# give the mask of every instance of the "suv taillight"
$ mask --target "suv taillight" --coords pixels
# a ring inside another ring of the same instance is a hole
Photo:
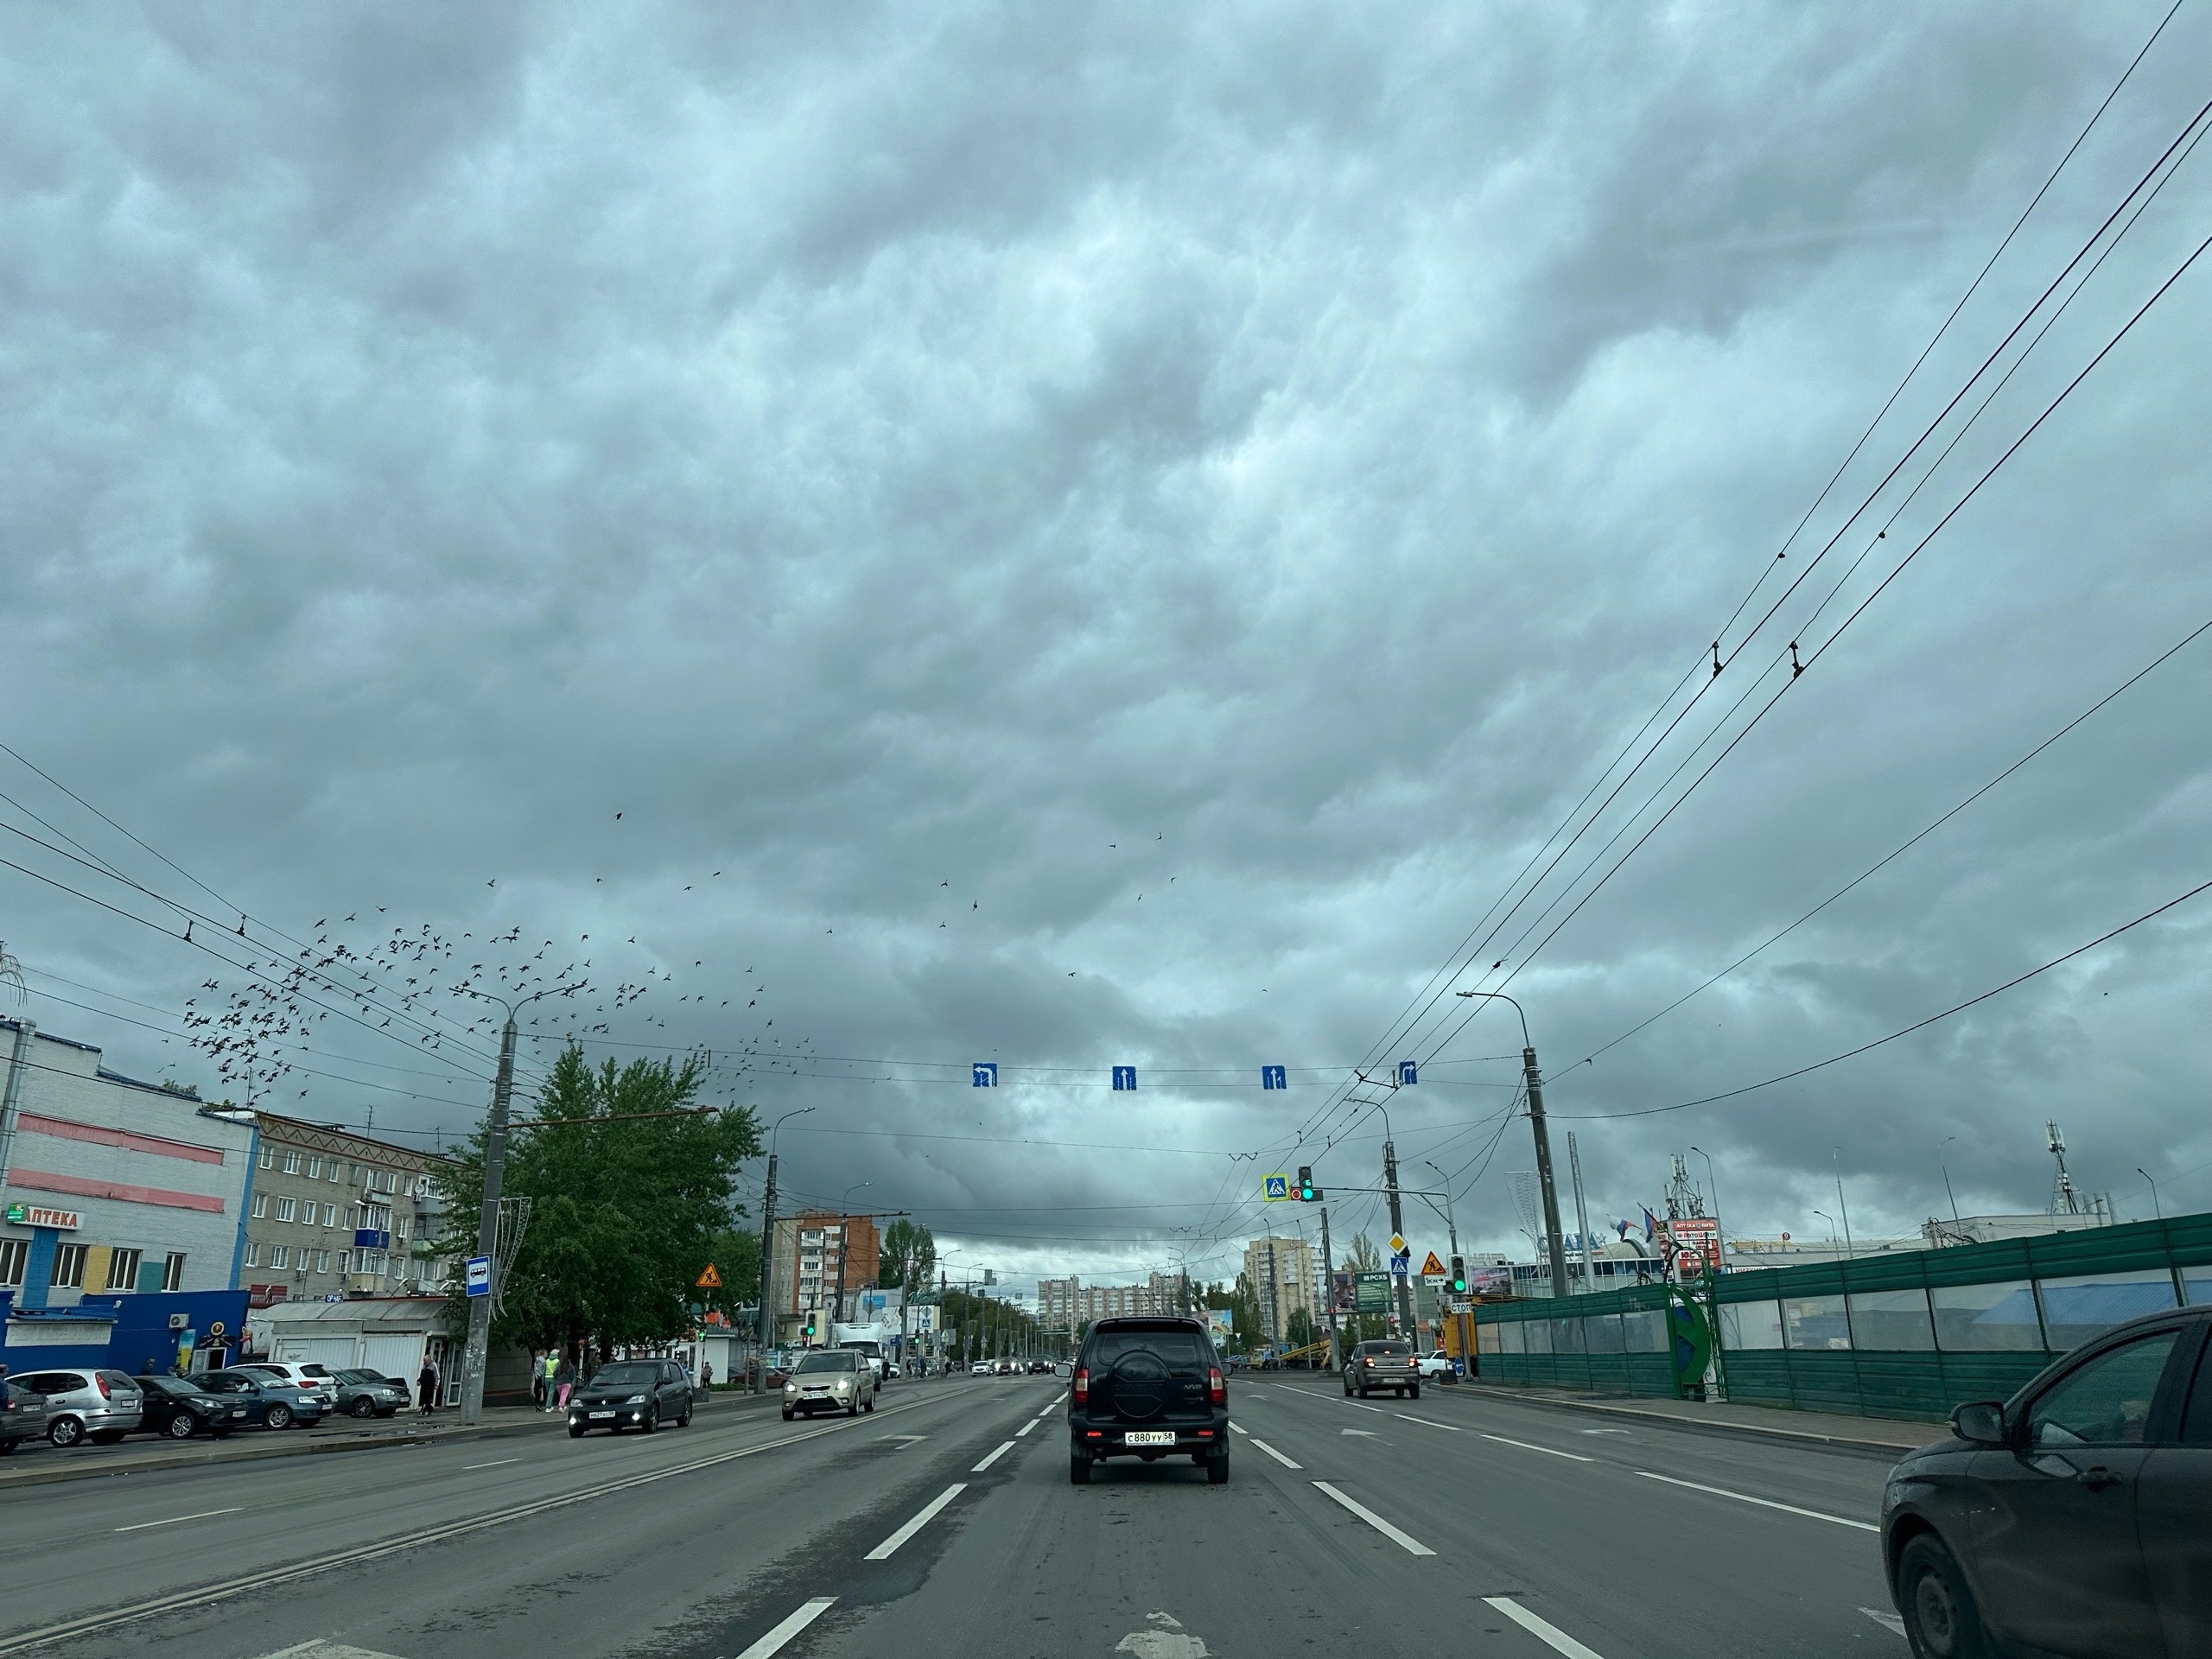
[[[1226,1394],[1224,1375],[1217,1366],[1210,1370],[1209,1384],[1209,1397],[1211,1403],[1217,1405],[1225,1404]]]
[[[1089,1388],[1088,1368],[1078,1367],[1074,1373],[1071,1392],[1073,1402],[1078,1405],[1087,1404]]]

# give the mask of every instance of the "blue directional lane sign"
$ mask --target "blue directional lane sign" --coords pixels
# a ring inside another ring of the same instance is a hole
[[[1411,1060],[1402,1060],[1397,1063],[1397,1081],[1401,1086],[1418,1084],[1418,1064]]]
[[[465,1264],[465,1286],[467,1295],[473,1297],[486,1295],[490,1292],[490,1258],[484,1256],[474,1256],[467,1259]]]
[[[971,1086],[978,1088],[993,1088],[998,1085],[998,1065],[995,1061],[971,1064]]]
[[[1262,1089],[1266,1090],[1280,1090],[1287,1089],[1287,1068],[1281,1065],[1264,1065],[1261,1068]]]
[[[1268,1201],[1281,1201],[1289,1198],[1289,1180],[1287,1173],[1273,1173],[1263,1176],[1263,1200]]]
[[[1117,1091],[1135,1091],[1137,1087],[1137,1071],[1135,1066],[1116,1065],[1112,1068],[1112,1089]]]

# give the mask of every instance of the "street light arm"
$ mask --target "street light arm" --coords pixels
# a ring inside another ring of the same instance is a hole
[[[1516,999],[1503,993],[1463,990],[1454,994],[1462,998],[1505,1001],[1514,1007],[1520,1020],[1523,1033],[1524,1049],[1532,1046],[1524,1011]]]

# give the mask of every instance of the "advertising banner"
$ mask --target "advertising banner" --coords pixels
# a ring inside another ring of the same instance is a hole
[[[1338,1270],[1331,1274],[1332,1304],[1335,1311],[1342,1315],[1357,1312],[1356,1288],[1356,1274],[1353,1271]]]
[[[1362,1272],[1356,1274],[1355,1311],[1361,1313],[1389,1312],[1391,1306],[1390,1275],[1383,1272]]]
[[[1233,1332],[1233,1310],[1223,1308],[1209,1308],[1205,1310],[1210,1337],[1217,1346],[1227,1342]]]

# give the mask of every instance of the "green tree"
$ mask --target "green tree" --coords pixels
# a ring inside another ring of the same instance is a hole
[[[1318,1338],[1313,1319],[1308,1310],[1301,1306],[1292,1311],[1287,1322],[1287,1338],[1292,1347],[1302,1347],[1315,1342]]]
[[[882,1234],[880,1250],[879,1287],[903,1289],[910,1295],[929,1286],[936,1272],[937,1251],[931,1230],[904,1217],[894,1220]]]
[[[611,1058],[594,1070],[573,1043],[556,1058],[536,1100],[535,1123],[518,1126],[511,1138],[503,1178],[505,1193],[531,1199],[528,1224],[505,1285],[494,1338],[532,1347],[595,1345],[601,1353],[617,1345],[666,1340],[687,1331],[702,1270],[720,1249],[729,1250],[743,1210],[732,1198],[732,1183],[741,1164],[762,1150],[757,1123],[747,1109],[732,1107],[713,1116],[694,1113],[703,1071],[699,1060],[639,1060],[620,1068]],[[449,1231],[438,1248],[456,1259],[474,1254],[486,1131],[480,1129],[462,1154],[435,1177],[447,1205]],[[457,1283],[449,1288],[457,1310],[463,1299]]]
[[[1345,1270],[1358,1272],[1370,1272],[1381,1270],[1384,1262],[1380,1249],[1368,1236],[1362,1232],[1356,1235],[1351,1243],[1351,1256],[1344,1264]]]
[[[722,1314],[734,1325],[741,1310],[751,1307],[757,1299],[760,1281],[760,1239],[757,1230],[732,1226],[715,1230],[704,1242],[709,1258],[722,1281],[719,1288],[695,1291],[695,1299]]]

